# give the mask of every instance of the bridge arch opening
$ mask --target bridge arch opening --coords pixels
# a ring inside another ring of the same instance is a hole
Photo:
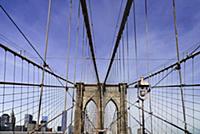
[[[111,99],[106,103],[104,111],[104,127],[106,130],[106,134],[117,134],[118,122],[117,120],[118,116],[118,108],[114,100],[112,99]]]
[[[88,100],[85,106],[84,119],[84,133],[88,133],[91,134],[95,132],[97,127],[97,112],[98,112],[96,103],[95,102],[93,99],[89,99],[91,100]]]

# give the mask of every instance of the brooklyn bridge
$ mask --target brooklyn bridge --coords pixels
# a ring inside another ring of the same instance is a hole
[[[60,134],[124,134],[200,134],[200,72],[199,68],[200,62],[200,46],[199,40],[200,28],[199,11],[200,1],[192,1],[170,0],[166,1],[146,0],[77,0],[28,0],[18,0],[14,1],[8,0],[1,0],[0,5],[0,124],[0,133],[5,134],[46,134]]]

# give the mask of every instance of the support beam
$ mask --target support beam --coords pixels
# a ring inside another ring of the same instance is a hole
[[[90,24],[88,14],[86,1],[84,0],[80,0],[81,4],[82,10],[83,15],[86,29],[87,33],[87,35],[89,42],[90,50],[91,54],[94,67],[96,76],[97,82],[100,83],[98,72],[97,67],[95,55],[93,45],[92,36],[90,28]]]
[[[133,2],[133,0],[127,0],[126,6],[124,12],[120,27],[117,37],[113,51],[109,65],[106,75],[104,82],[105,85],[108,78],[112,65],[114,61],[115,56],[117,52],[117,48],[118,49],[121,38],[121,37],[123,33],[124,28],[127,21],[127,19],[129,15],[130,10]]]

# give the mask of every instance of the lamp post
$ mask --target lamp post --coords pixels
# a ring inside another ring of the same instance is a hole
[[[144,110],[144,100],[146,99],[147,95],[150,91],[150,85],[146,80],[145,82],[143,77],[141,77],[141,78],[138,82],[138,83],[135,87],[138,89],[137,92],[138,97],[142,104],[141,108],[142,112],[142,134],[145,134],[145,122],[144,117],[145,119]]]

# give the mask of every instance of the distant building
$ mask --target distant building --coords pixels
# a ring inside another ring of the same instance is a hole
[[[24,127],[27,128],[28,124],[28,123],[32,123],[33,117],[31,114],[25,114],[24,123]]]
[[[16,117],[15,116],[14,111],[13,109],[10,115],[10,130],[13,131],[15,130]]]
[[[34,130],[36,127],[36,121],[33,121],[27,124],[27,131],[29,131],[29,132]]]
[[[68,134],[73,134],[74,132],[74,126],[72,125],[70,125],[68,129]]]
[[[66,130],[67,124],[67,111],[65,111],[67,110],[63,111],[62,116],[61,129],[63,132]]]
[[[42,121],[46,121],[47,123],[48,119],[48,116],[42,116]]]
[[[61,126],[58,126],[57,129],[57,131],[62,131],[61,128]]]
[[[10,116],[7,114],[3,114],[1,117],[1,124],[0,122],[1,126],[0,128],[2,129],[0,131],[9,131],[10,129],[10,124],[9,119],[10,121]]]
[[[15,127],[15,131],[21,131],[25,130],[24,126],[16,125]]]
[[[2,125],[9,123],[10,117],[8,114],[3,114],[1,117],[1,124],[4,124]]]
[[[40,122],[42,127],[41,128],[42,133],[43,132],[47,131],[47,121],[43,120]]]
[[[48,116],[42,116],[41,124],[42,126],[41,131],[43,132],[48,130],[47,124],[48,120]]]

